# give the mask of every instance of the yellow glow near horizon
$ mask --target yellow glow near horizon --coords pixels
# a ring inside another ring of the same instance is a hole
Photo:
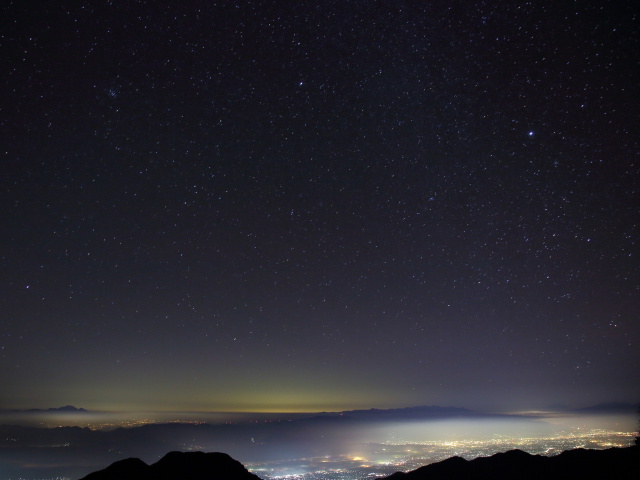
[[[303,413],[327,411],[334,412],[347,410],[372,408],[372,405],[363,403],[361,392],[345,389],[337,396],[334,391],[313,388],[287,389],[249,392],[244,389],[233,391],[227,391],[222,394],[213,393],[200,390],[176,392],[156,391],[150,388],[143,396],[139,390],[131,390],[124,385],[118,388],[105,388],[106,392],[100,392],[98,401],[93,392],[77,392],[71,402],[66,399],[56,399],[48,402],[54,404],[73,404],[88,410],[118,412],[137,412],[178,413],[182,412],[201,413],[213,412],[226,413]],[[397,405],[376,401],[375,408],[391,408]]]

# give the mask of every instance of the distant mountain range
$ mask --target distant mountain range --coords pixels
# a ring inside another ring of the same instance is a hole
[[[505,416],[500,414],[484,414],[460,407],[445,407],[433,405],[431,406],[418,406],[388,409],[379,409],[375,408],[334,412],[322,412],[311,414],[307,417],[298,417],[299,420],[311,419],[315,420],[324,419],[360,419],[369,421],[377,419],[390,420],[406,420],[480,416]],[[637,404],[621,402],[609,402],[581,408],[570,408],[566,406],[558,406],[549,408],[559,412],[593,414],[624,413],[635,412],[638,408]],[[4,410],[0,409],[0,413],[92,413],[88,410],[70,405],[43,409],[37,408]]]
[[[57,407],[45,409],[38,409],[34,408],[30,409],[19,409],[9,410],[9,412],[14,413],[89,413],[89,411],[82,408],[77,408],[71,405],[67,405],[62,407]]]
[[[388,420],[401,419],[423,419],[461,417],[476,416],[477,413],[465,408],[453,407],[429,406],[417,406],[413,407],[390,409],[380,409],[354,410],[338,412],[323,412],[312,418],[329,418],[331,417],[342,418],[363,419],[368,421],[378,419]]]
[[[409,420],[443,418],[466,417],[481,417],[528,416],[524,414],[486,414],[460,407],[424,406],[415,406],[406,408],[384,409],[353,410],[340,412],[323,412],[312,418],[323,418],[334,417],[371,420],[378,419],[390,420],[403,419]],[[572,408],[564,407],[556,409],[559,413],[582,414],[622,414],[635,413],[640,406],[637,404],[625,402],[608,402],[580,408]]]
[[[629,479],[636,475],[640,466],[640,446],[624,448],[613,448],[605,450],[592,450],[578,449],[564,452],[554,457],[549,457],[529,454],[520,450],[514,450],[468,461],[460,457],[453,457],[443,461],[425,466],[407,473],[398,472],[381,480],[440,480],[463,479],[486,480],[537,480],[541,479],[550,480]],[[223,453],[181,452],[170,452],[156,463],[150,466],[135,457],[114,463],[105,469],[88,475],[83,480],[260,480],[257,476],[247,471],[242,464]]]
[[[575,409],[571,410],[576,413],[593,414],[605,414],[626,413],[633,412],[638,410],[639,406],[638,404],[619,402],[611,402],[607,403],[603,403],[587,407]]]

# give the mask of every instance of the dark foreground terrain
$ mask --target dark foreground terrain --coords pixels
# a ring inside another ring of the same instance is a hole
[[[468,461],[460,457],[453,457],[443,461],[425,466],[407,473],[398,472],[383,480],[451,480],[455,479],[492,480],[522,480],[535,479],[550,480],[627,479],[636,478],[640,470],[640,447],[593,450],[578,449],[566,451],[557,456],[549,457],[529,454],[519,450],[514,450]],[[257,476],[249,472],[242,464],[223,453],[183,452],[170,452],[157,462],[149,466],[140,459],[132,458],[116,462],[105,469],[88,475],[82,480],[260,480]]]
[[[103,470],[89,474],[82,480],[197,480],[260,480],[260,478],[246,470],[242,464],[224,453],[183,452],[170,452],[157,462],[149,466],[141,460],[136,458],[130,458],[116,462]]]
[[[628,448],[613,448],[605,450],[594,450],[578,449],[566,451],[556,456],[549,457],[529,454],[520,450],[513,450],[488,457],[481,457],[468,461],[459,457],[453,457],[438,463],[428,465],[407,473],[397,472],[385,480],[442,480],[446,479],[501,480],[516,480],[595,479],[624,479],[637,478],[640,466],[640,450],[636,447]]]

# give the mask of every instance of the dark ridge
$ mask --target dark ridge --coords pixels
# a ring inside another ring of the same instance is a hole
[[[301,421],[312,420],[327,420],[337,419],[364,420],[368,421],[377,420],[408,420],[425,419],[466,417],[481,416],[469,409],[458,407],[424,406],[411,407],[391,409],[379,409],[353,410],[338,412],[322,412]]]
[[[83,478],[86,480],[116,479],[125,480],[139,480],[144,478],[148,478],[149,466],[141,460],[137,458],[129,458],[127,459],[115,462],[105,469],[97,472],[92,473]]]
[[[618,402],[610,402],[608,403],[603,403],[573,410],[574,413],[591,414],[626,414],[634,412],[638,409],[638,404]]]
[[[53,407],[45,409],[34,408],[28,409],[17,409],[7,410],[3,412],[10,413],[89,413],[89,411],[83,408],[78,408],[71,405],[67,405],[60,407]]]
[[[602,479],[613,480],[635,478],[640,466],[640,448],[630,447],[626,448],[613,448],[605,450],[593,450],[577,449],[564,452],[556,456],[550,457],[529,454],[519,450],[514,450],[468,461],[459,457],[453,457],[443,461],[425,466],[407,473],[398,472],[381,480],[443,480],[462,479],[485,480],[579,480]]]
[[[65,412],[84,413],[88,413],[88,411],[83,408],[78,408],[71,405],[66,405],[66,406],[54,408],[49,408],[45,411],[52,412]]]
[[[534,455],[518,450],[513,450],[468,461],[460,457],[453,457],[443,461],[425,466],[407,473],[399,472],[379,480],[445,480],[462,479],[485,480],[586,480],[594,479],[625,480],[636,477],[640,463],[640,446],[602,450],[579,449],[567,451],[553,457]],[[225,453],[179,452],[170,452],[157,462],[149,466],[139,459],[132,458],[116,462],[105,469],[88,475],[83,480],[261,480],[257,476],[247,471],[243,465]]]
[[[226,454],[215,452],[210,453],[196,452],[174,452],[167,453],[160,461],[149,466],[137,458],[132,458],[116,462],[103,470],[89,474],[81,480],[261,480],[257,476],[247,471],[243,465]]]
[[[462,416],[473,415],[474,412],[465,408],[457,407],[445,407],[432,405],[434,406],[421,406],[401,408],[391,409],[376,409],[374,408],[366,410],[354,410],[341,412],[346,415],[359,416],[386,416],[411,417],[420,416],[429,417],[452,416]]]

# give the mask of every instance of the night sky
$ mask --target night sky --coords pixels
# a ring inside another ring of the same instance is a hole
[[[0,409],[63,406],[113,410],[311,411],[438,404],[490,410],[508,410],[640,400],[640,110],[639,105],[640,9],[635,1],[268,1],[14,1],[0,6],[0,150],[3,168],[0,183]]]

